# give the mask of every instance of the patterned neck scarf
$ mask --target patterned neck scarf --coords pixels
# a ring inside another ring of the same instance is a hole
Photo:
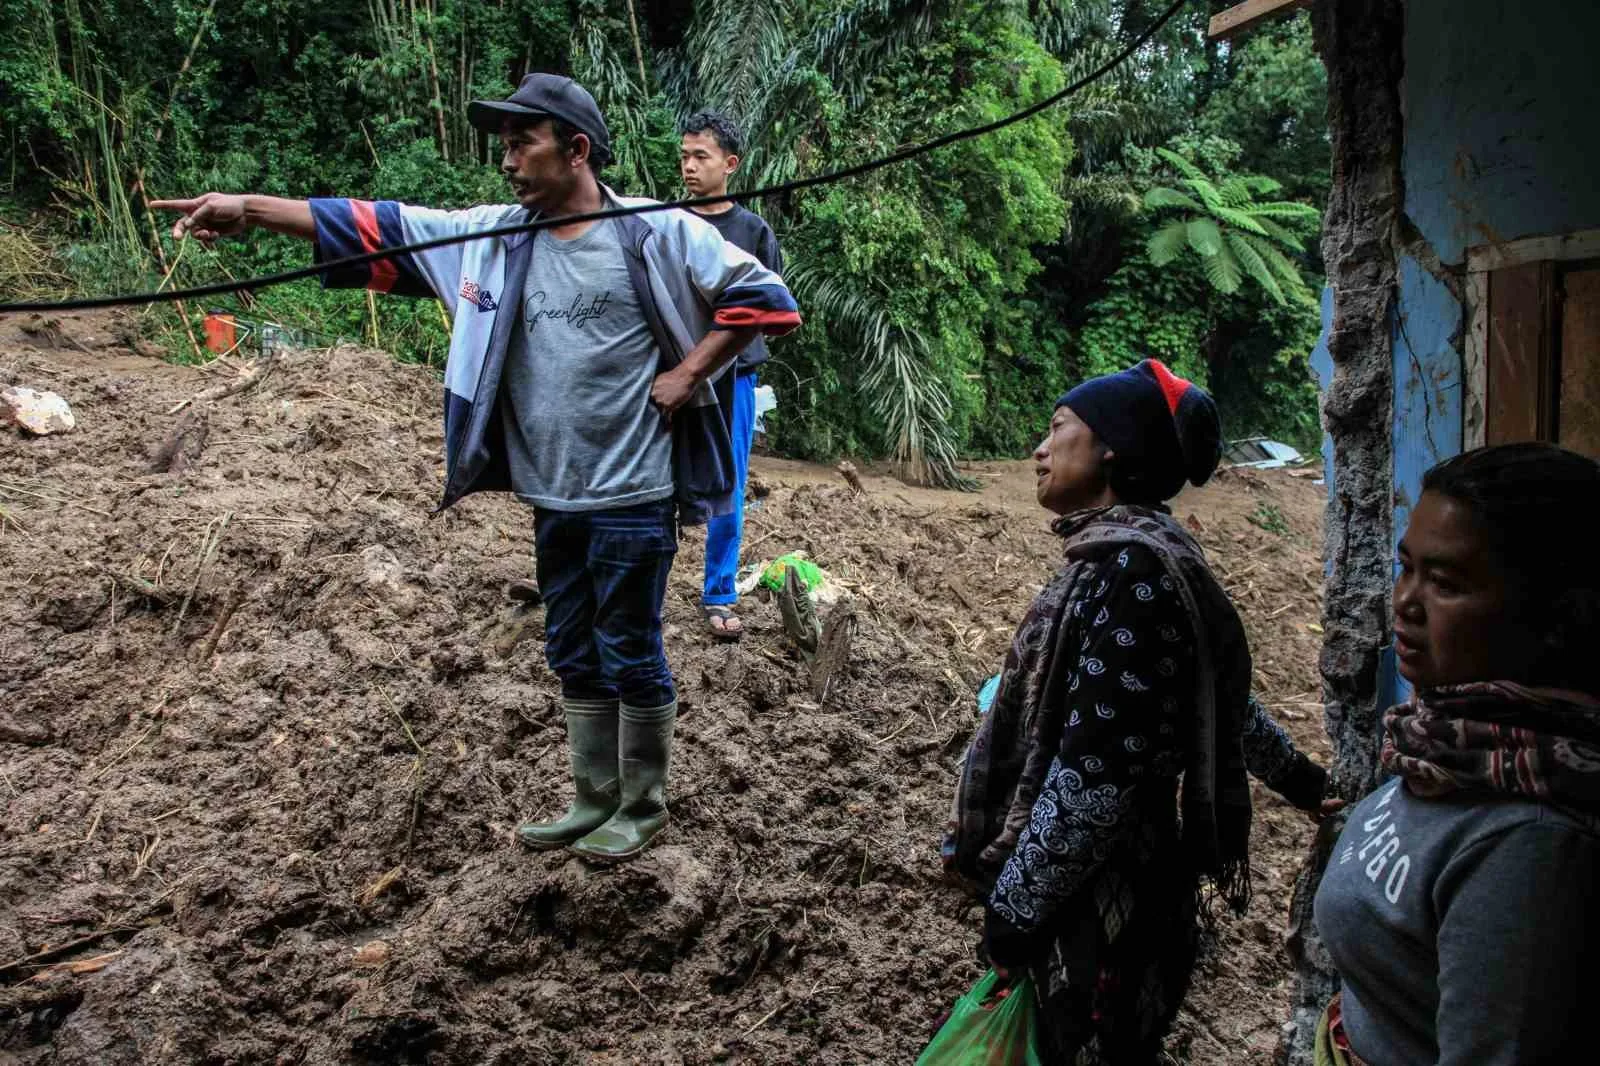
[[[1385,714],[1381,762],[1385,769],[1404,778],[1412,793],[1430,798],[1456,791],[1485,791],[1522,796],[1558,805],[1592,823],[1600,819],[1600,698],[1574,691],[1527,687],[1509,682],[1481,682],[1438,688],[1414,695],[1410,704],[1396,706]]]

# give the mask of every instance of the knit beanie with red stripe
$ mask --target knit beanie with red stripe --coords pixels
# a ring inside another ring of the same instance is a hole
[[[1164,502],[1179,493],[1186,481],[1198,486],[1206,482],[1219,464],[1222,443],[1220,419],[1214,400],[1203,389],[1173,374],[1162,362],[1148,358],[1129,370],[1084,381],[1059,399],[1057,406],[1069,407],[1112,452],[1109,477],[1111,487],[1124,502],[1149,505]]]

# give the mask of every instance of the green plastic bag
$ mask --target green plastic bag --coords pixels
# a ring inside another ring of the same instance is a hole
[[[823,573],[816,564],[795,553],[789,553],[775,559],[762,573],[760,583],[775,592],[781,592],[784,586],[786,570],[793,567],[806,591],[814,593],[824,580]]]
[[[948,1020],[916,1061],[916,1066],[1041,1066],[1035,1032],[1035,999],[1030,980],[1025,978],[1014,984],[1003,998],[993,999],[1000,981],[992,970],[958,1000]]]

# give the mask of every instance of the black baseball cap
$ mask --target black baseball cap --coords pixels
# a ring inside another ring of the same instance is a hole
[[[498,133],[506,119],[547,116],[564,122],[588,136],[591,143],[591,153],[600,165],[609,162],[612,156],[608,130],[598,105],[590,93],[571,78],[548,73],[532,73],[525,76],[515,92],[504,101],[473,101],[468,104],[467,117],[471,126],[488,133]]]

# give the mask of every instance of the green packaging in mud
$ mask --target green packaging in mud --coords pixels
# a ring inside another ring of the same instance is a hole
[[[949,1018],[916,1061],[916,1066],[1042,1066],[1035,1033],[1036,1011],[1035,998],[1030,980],[1023,979],[1002,992],[997,974],[992,969],[958,1000]]]
[[[823,584],[824,574],[818,566],[798,553],[789,553],[779,557],[766,567],[760,579],[761,584],[776,592],[783,590],[786,571],[791,568],[795,570],[806,591],[814,593]]]

